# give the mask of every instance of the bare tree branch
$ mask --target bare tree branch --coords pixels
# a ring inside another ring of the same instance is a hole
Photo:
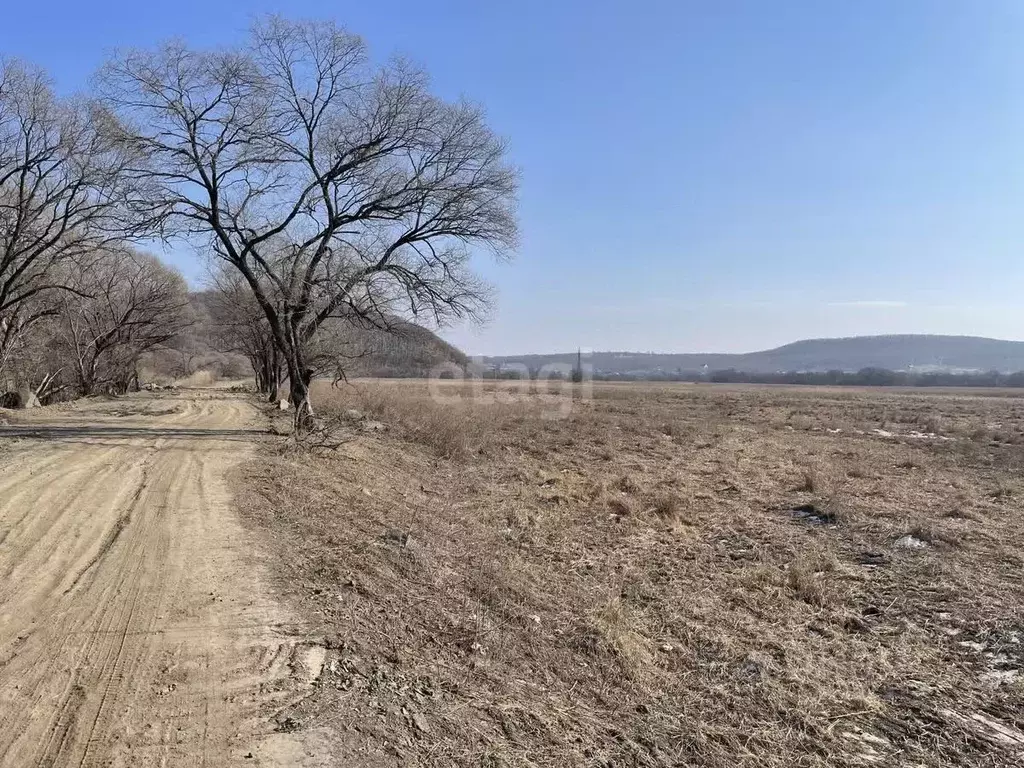
[[[57,337],[64,357],[73,363],[79,394],[90,395],[102,390],[120,392],[127,390],[142,355],[173,340],[187,328],[190,322],[187,286],[180,274],[162,264],[155,257],[132,251],[110,251],[102,254],[85,268],[76,270],[74,280],[77,291],[61,294]]]
[[[48,310],[25,312],[18,308],[26,302],[52,302],[66,286],[67,264],[89,259],[92,253],[131,234],[123,204],[129,197],[127,186],[131,150],[109,132],[110,118],[97,104],[81,100],[60,100],[53,94],[49,81],[42,72],[13,61],[0,61],[0,324],[7,328],[0,342],[0,367],[8,355],[6,347],[14,342],[13,328],[22,333],[35,321],[46,315]]]
[[[377,68],[370,62],[362,40],[329,23],[297,23],[270,17],[255,26],[250,43],[232,52],[197,52],[176,44],[151,52],[130,51],[109,63],[99,78],[103,104],[117,119],[126,156],[146,158],[131,168],[138,195],[133,212],[162,222],[166,232],[212,250],[240,274],[266,319],[271,336],[286,365],[298,416],[309,413],[308,384],[316,369],[306,354],[327,320],[370,323],[386,329],[394,316],[427,317],[438,324],[483,311],[491,294],[470,269],[470,255],[480,247],[505,258],[516,245],[517,172],[506,163],[506,145],[490,131],[479,108],[466,102],[448,103],[430,94],[426,75],[400,60]]]

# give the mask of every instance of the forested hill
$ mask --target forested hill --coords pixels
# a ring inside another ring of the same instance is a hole
[[[1024,371],[1024,342],[964,336],[918,335],[888,335],[802,340],[773,349],[742,354],[700,353],[670,354],[625,352],[594,352],[586,358],[597,374],[643,376],[647,375],[707,370],[711,371],[731,369],[754,373],[770,373],[796,371],[856,371],[866,368],[882,368],[895,371],[990,371],[1011,372]],[[575,364],[576,351],[558,354],[540,355],[499,356],[484,358],[490,367],[523,364],[533,371],[551,363]]]
[[[363,352],[361,356],[353,360],[350,366],[350,375],[393,377],[427,376],[438,366],[449,363],[461,366],[467,364],[467,358],[461,351],[428,329],[413,323],[400,321],[388,332],[369,329],[354,329],[350,332],[354,337],[351,343]]]

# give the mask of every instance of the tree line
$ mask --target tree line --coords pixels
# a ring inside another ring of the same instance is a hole
[[[874,367],[867,367],[854,372],[835,370],[817,372],[797,371],[768,373],[726,369],[707,372],[691,371],[652,373],[642,377],[625,374],[595,374],[593,379],[607,381],[666,381],[795,385],[844,386],[958,387],[1024,388],[1024,372],[1002,372],[993,370],[985,372],[954,372],[932,371],[925,372],[897,371]]]
[[[348,363],[366,352],[352,348],[353,328],[392,334],[418,318],[438,324],[486,312],[491,290],[471,269],[471,256],[482,250],[505,259],[517,243],[517,171],[508,163],[505,143],[489,128],[479,105],[434,96],[425,73],[400,58],[375,64],[361,39],[329,22],[294,22],[273,16],[256,22],[246,42],[230,49],[197,50],[178,42],[116,55],[98,72],[92,93],[69,98],[57,96],[44,72],[14,60],[0,63],[0,376],[44,386],[41,376],[81,394],[129,387],[139,359],[188,324],[184,280],[138,247],[155,239],[186,244],[210,260],[221,302],[212,309],[227,344],[246,355],[266,396],[275,397],[286,380],[299,427],[313,417],[308,386],[315,375],[344,375]]]

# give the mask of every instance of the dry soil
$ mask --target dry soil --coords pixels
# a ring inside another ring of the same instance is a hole
[[[12,768],[52,766],[298,766],[327,764],[322,748],[290,732],[277,714],[306,695],[323,656],[307,638],[305,625],[269,597],[262,579],[261,552],[232,515],[224,473],[251,455],[259,436],[255,411],[243,395],[213,390],[149,393],[118,401],[86,400],[72,406],[6,416],[10,423],[0,428],[0,765]]]

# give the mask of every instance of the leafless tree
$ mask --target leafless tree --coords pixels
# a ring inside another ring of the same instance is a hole
[[[120,120],[126,152],[144,154],[149,161],[136,167],[135,179],[149,187],[134,212],[164,220],[169,234],[187,237],[237,268],[263,312],[288,373],[298,424],[310,416],[309,385],[315,371],[305,353],[319,329],[331,318],[383,324],[393,315],[426,316],[438,323],[479,312],[487,304],[488,290],[470,269],[470,254],[479,247],[505,257],[516,242],[517,172],[507,164],[505,144],[487,127],[481,109],[463,101],[450,103],[430,94],[425,74],[399,60],[375,68],[361,39],[325,22],[299,24],[272,17],[255,25],[249,42],[230,52],[193,51],[177,43],[152,51],[126,53],[108,64],[98,78],[104,105]]]
[[[138,361],[143,354],[174,339],[186,329],[190,321],[187,286],[182,276],[152,256],[132,251],[104,252],[77,271],[71,290],[61,293],[58,337],[63,355],[71,367],[79,394],[90,395],[102,390],[121,394],[132,386]]]
[[[34,323],[56,311],[55,298],[68,288],[69,263],[85,260],[98,249],[126,235],[126,220],[121,202],[126,198],[129,164],[125,146],[108,129],[112,123],[98,105],[80,100],[57,99],[45,74],[17,62],[0,60],[0,370],[8,360],[20,336]]]
[[[216,330],[216,340],[221,350],[243,354],[248,360],[255,375],[257,390],[273,403],[278,400],[283,379],[283,368],[279,352],[275,344],[268,320],[253,294],[236,270],[218,272],[214,282],[215,286],[209,306],[212,324]]]
[[[57,317],[51,313],[46,313],[38,321],[31,324],[18,334],[10,347],[0,384],[0,391],[19,392],[32,392],[43,402],[62,394],[69,388],[65,374],[66,366],[58,348],[53,342],[57,335]]]

